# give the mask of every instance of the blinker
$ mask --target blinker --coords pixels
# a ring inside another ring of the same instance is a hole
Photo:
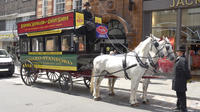
[[[154,42],[154,46],[157,47],[159,46],[159,43],[158,42]]]

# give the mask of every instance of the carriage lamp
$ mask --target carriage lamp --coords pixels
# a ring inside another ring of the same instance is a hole
[[[135,3],[134,4],[134,0],[129,0],[129,11],[132,11],[134,7]]]

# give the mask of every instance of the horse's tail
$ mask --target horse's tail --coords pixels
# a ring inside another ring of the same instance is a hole
[[[90,92],[93,93],[94,85],[94,68],[93,66],[92,72],[90,84]]]

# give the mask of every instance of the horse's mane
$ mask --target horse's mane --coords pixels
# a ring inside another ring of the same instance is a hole
[[[141,42],[140,43],[134,50],[136,53],[140,53],[138,52],[143,53],[144,51],[145,49],[146,51],[147,45],[149,42],[151,38],[149,36],[148,38]]]

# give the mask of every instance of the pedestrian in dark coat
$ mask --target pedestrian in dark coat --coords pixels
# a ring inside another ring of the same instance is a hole
[[[181,111],[182,112],[187,112],[186,96],[187,86],[187,79],[188,81],[191,77],[190,72],[188,68],[188,64],[184,56],[185,51],[185,47],[182,46],[176,51],[177,57],[175,64],[175,68],[174,75],[175,75],[172,83],[172,89],[176,91],[177,101],[177,106],[176,104],[177,108],[176,109]]]

